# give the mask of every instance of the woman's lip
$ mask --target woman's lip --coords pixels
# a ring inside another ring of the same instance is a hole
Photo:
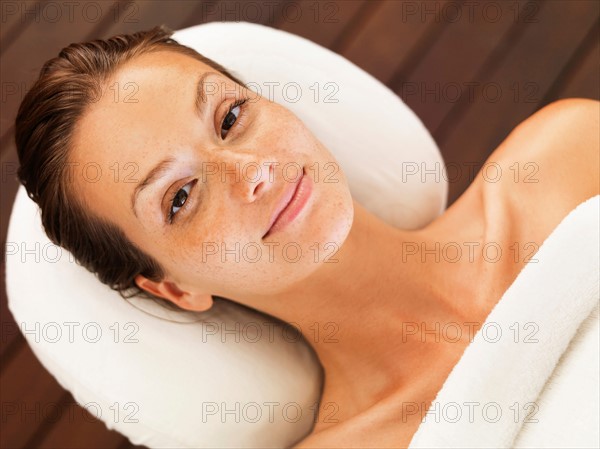
[[[302,210],[308,201],[312,192],[312,185],[309,178],[305,174],[304,168],[302,175],[297,183],[290,185],[271,218],[269,225],[268,231],[264,234],[263,239],[286,226],[289,223],[293,221]]]

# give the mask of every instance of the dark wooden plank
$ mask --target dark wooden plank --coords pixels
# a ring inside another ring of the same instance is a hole
[[[0,183],[1,187],[0,194],[0,238],[2,247],[4,251],[4,257],[2,261],[2,276],[0,286],[0,324],[1,328],[0,345],[0,368],[2,372],[11,365],[12,361],[26,345],[25,340],[20,331],[18,326],[8,308],[8,300],[6,288],[5,263],[9,257],[20,257],[12,252],[18,248],[19,242],[11,242],[11,248],[7,247],[7,237],[8,225],[16,193],[20,185],[17,180],[16,173],[18,166],[18,160],[12,132],[5,141],[4,150],[0,155]],[[12,251],[7,254],[7,250]]]
[[[268,26],[275,26],[280,22],[293,15],[298,8],[297,7],[292,0],[277,0],[269,2],[241,2],[237,0],[214,0],[210,1],[196,2],[196,10],[192,13],[188,19],[183,21],[180,26],[182,28],[197,24],[220,21],[247,22],[261,24]]]
[[[462,109],[456,107],[434,134],[447,163],[452,163],[461,168],[462,176],[454,176],[449,186],[449,206],[466,189],[472,180],[467,165],[475,162],[479,168],[487,157],[510,132],[515,126],[534,113],[545,94],[577,48],[598,19],[598,3],[574,0],[569,2],[555,1],[542,3],[536,18],[537,22],[524,24],[518,38],[508,43],[510,49],[501,65],[485,77],[478,80],[483,88],[476,90],[473,102]],[[513,83],[506,88],[507,79]]]
[[[283,10],[281,22],[277,24],[277,28],[308,39],[327,48],[334,49],[334,44],[338,47],[334,51],[339,51],[343,40],[342,36],[345,29],[351,35],[356,34],[359,22],[368,21],[372,13],[382,4],[377,1],[353,0],[330,2],[316,2],[312,0],[305,0],[296,3],[297,7]],[[299,12],[295,15],[291,15],[295,11]]]
[[[598,25],[592,29],[581,48],[581,52],[567,72],[560,85],[543,100],[542,105],[550,101],[565,98],[579,97],[600,100],[600,42],[598,38],[599,30]]]
[[[163,24],[173,29],[177,29],[185,23],[189,21],[189,17],[194,15],[198,11],[199,7],[198,2],[183,0],[171,0],[167,2],[161,1],[142,1],[139,0],[126,3],[119,9],[120,20],[113,20],[110,26],[98,37],[107,38],[117,34],[128,33],[149,29],[155,26]]]
[[[468,95],[489,56],[494,55],[493,51],[518,19],[515,15],[517,2],[505,2],[488,1],[472,3],[470,8],[447,8],[440,18],[445,24],[437,40],[419,62],[411,67],[405,67],[402,71],[395,75],[390,87],[408,104],[424,123],[430,132],[434,132],[445,116],[449,114],[454,104],[459,100],[461,95]],[[520,2],[521,12],[525,2]]]
[[[119,448],[117,449],[146,449],[146,446],[134,445],[127,439],[125,438],[123,442]]]
[[[123,442],[124,437],[118,432],[109,430],[103,422],[76,403],[71,394],[68,394],[66,400],[61,402],[59,417],[57,421],[51,429],[40,442],[36,442],[35,447],[41,449],[51,449],[59,447],[63,449],[79,449],[116,448],[120,447]],[[111,413],[108,409],[104,414]],[[94,408],[89,409],[95,412]]]
[[[16,171],[18,167],[18,159],[15,145],[11,142],[5,152],[3,152],[0,158],[0,167],[1,171],[0,178],[2,189],[0,193],[0,209],[2,212],[0,215],[0,236],[3,248],[5,248],[6,239],[10,214],[14,201],[15,196],[19,186],[16,175]]]
[[[0,268],[2,279],[1,278],[0,303],[0,371],[10,363],[16,352],[24,343],[24,339],[11,313],[8,308],[8,304],[5,283],[5,262],[3,258]]]
[[[440,22],[435,18],[443,9],[445,1],[403,2],[394,1],[385,1],[377,9],[366,25],[356,32],[353,40],[341,51],[342,55],[384,83],[388,83],[398,68],[419,42],[432,29],[440,26]],[[433,11],[433,14],[425,14],[424,11]]]
[[[0,432],[0,448],[15,448],[26,447],[26,443],[36,432],[39,426],[43,424],[51,414],[54,407],[59,402],[64,391],[56,381],[42,366],[32,352],[28,345],[24,345],[9,365],[4,368],[0,377],[0,389],[2,393],[2,432]]]
[[[6,1],[0,2],[0,55],[2,55],[27,27],[39,20],[39,15],[42,10],[40,2],[33,0],[27,0],[25,1]]]
[[[0,2],[0,43],[3,48],[7,42],[5,40],[7,35],[14,34],[14,29],[23,28],[29,20],[35,20],[36,12],[35,6],[38,2],[36,0],[23,1],[20,5],[16,2]]]
[[[14,123],[20,102],[39,74],[40,69],[45,61],[57,55],[62,48],[73,42],[82,40],[115,22],[123,20],[123,15],[115,14],[114,5],[122,5],[118,2],[99,2],[86,0],[78,3],[71,16],[67,3],[55,2],[60,13],[56,16],[42,15],[39,22],[36,22],[27,28],[2,56],[3,60],[0,70],[3,91],[2,100],[2,116],[0,122],[0,136],[4,137]]]

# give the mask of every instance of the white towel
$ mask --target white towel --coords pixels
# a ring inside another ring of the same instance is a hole
[[[409,445],[414,448],[599,447],[598,415],[599,399],[598,374],[599,369],[598,316],[600,269],[600,196],[596,195],[581,203],[566,216],[539,248],[534,257],[537,262],[527,264],[491,312],[438,393]]]

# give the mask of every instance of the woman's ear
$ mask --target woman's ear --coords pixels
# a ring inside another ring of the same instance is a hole
[[[152,281],[141,275],[137,275],[135,279],[136,284],[142,289],[154,295],[168,300],[183,309],[193,311],[202,312],[210,309],[214,303],[211,294],[188,292],[180,290],[175,283],[165,280],[158,282]]]

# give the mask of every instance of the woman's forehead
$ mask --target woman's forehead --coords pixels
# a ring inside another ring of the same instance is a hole
[[[139,156],[139,148],[144,148],[157,139],[167,143],[171,139],[181,135],[185,122],[182,118],[182,114],[193,114],[195,87],[198,77],[215,71],[209,67],[204,73],[202,66],[207,67],[199,61],[173,52],[160,52],[175,58],[185,58],[199,64],[196,69],[189,65],[166,65],[159,60],[159,65],[145,64],[146,59],[159,56],[158,54],[145,55],[134,64],[121,68],[102,88],[101,95],[90,104],[76,125],[73,136],[74,157],[85,159],[102,157],[103,152],[111,154],[117,151],[124,157],[131,150]]]
[[[136,56],[124,63],[120,65],[115,74],[133,76],[144,74],[146,77],[150,75],[153,78],[165,76],[175,76],[193,73],[197,74],[216,70],[194,57],[176,51],[166,50],[155,50]]]

